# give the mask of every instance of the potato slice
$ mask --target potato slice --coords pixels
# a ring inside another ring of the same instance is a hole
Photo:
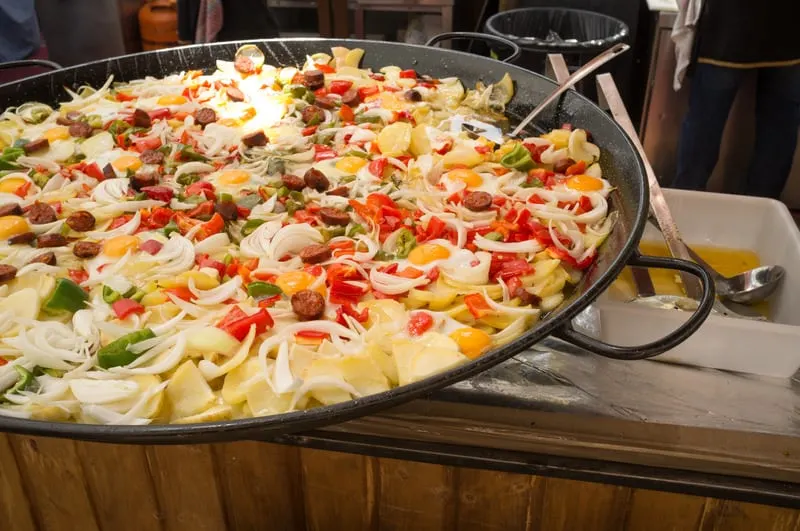
[[[197,414],[209,408],[216,398],[213,392],[200,371],[192,360],[186,360],[175,372],[166,388],[167,396],[171,404],[174,419],[186,417]]]
[[[259,376],[263,376],[261,369],[261,365],[258,359],[254,357],[248,359],[243,363],[229,372],[225,377],[221,392],[222,398],[227,404],[236,405],[245,402],[250,387],[255,383]]]
[[[172,422],[176,424],[187,424],[228,420],[232,418],[232,409],[229,405],[223,404],[212,406],[212,407],[198,414],[172,420]]]

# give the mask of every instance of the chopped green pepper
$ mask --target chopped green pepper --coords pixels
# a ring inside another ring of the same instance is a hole
[[[59,311],[67,311],[73,313],[87,306],[88,295],[77,283],[65,278],[56,279],[56,284],[53,292],[44,304],[44,309],[50,311],[58,312]]]
[[[351,238],[359,234],[366,234],[366,230],[364,226],[360,224],[351,224],[349,228],[347,229],[346,236]]]
[[[95,129],[101,129],[103,126],[103,120],[101,116],[96,114],[92,114],[87,116],[85,121],[90,126]]]
[[[498,232],[489,232],[483,237],[485,238],[494,241],[503,241],[504,238],[502,234]]]
[[[396,256],[399,258],[406,258],[411,251],[418,244],[414,235],[409,229],[404,228],[400,230],[396,240]]]
[[[356,176],[354,175],[346,175],[340,178],[340,183],[342,184],[346,184],[352,182],[356,180]]]
[[[356,157],[368,159],[370,155],[370,154],[364,151],[358,150],[351,150],[346,153],[342,156],[354,156]]]
[[[346,231],[345,227],[333,227],[329,228],[323,227],[319,229],[321,234],[326,242],[335,237],[344,236]]]
[[[371,123],[376,124],[381,122],[381,118],[378,116],[365,116],[362,114],[357,114],[355,117],[355,124]]]
[[[176,180],[177,183],[184,186],[187,186],[196,182],[202,178],[199,174],[191,173],[186,173],[188,174],[183,174],[179,176]]]
[[[303,209],[304,205],[301,203],[292,199],[288,199],[284,205],[288,214],[291,216],[297,211]]]
[[[140,302],[146,294],[146,292],[140,289],[138,289],[134,288],[135,291],[133,293],[129,298],[137,302]]]
[[[0,170],[16,170],[22,167],[16,163],[16,161],[20,156],[24,155],[24,150],[20,147],[6,147],[0,156]]]
[[[531,178],[530,177],[520,185],[523,188],[529,188],[534,187],[539,188],[544,187],[544,183],[540,179],[535,177]]]
[[[253,193],[240,197],[236,202],[237,206],[244,207],[242,208],[252,209],[256,206],[261,203],[261,197],[258,193]]]
[[[229,202],[233,202],[233,197],[231,194],[227,193],[220,193],[218,200],[221,203]]]
[[[379,261],[387,261],[395,259],[394,255],[393,255],[382,250],[380,250],[374,255],[374,260]]]
[[[196,152],[192,146],[188,145],[184,145],[180,150],[182,160],[206,162],[208,160],[205,156],[200,154]]]
[[[282,186],[278,189],[277,194],[278,198],[282,198],[288,196],[290,192],[290,191],[287,187],[283,186]]]
[[[31,123],[38,124],[42,122],[49,117],[52,112],[50,109],[42,108],[38,108],[31,112]]]
[[[17,393],[26,389],[33,383],[34,379],[34,374],[30,371],[20,365],[15,365],[14,368],[17,373],[18,373],[19,377],[17,381],[5,394],[12,394]]]
[[[176,232],[180,233],[180,230],[178,226],[174,220],[170,220],[167,224],[167,225],[162,228],[163,232],[165,236],[170,237],[171,234]]]
[[[109,127],[107,131],[116,137],[120,134],[124,133],[132,127],[126,122],[121,120],[114,120]]]
[[[264,219],[248,219],[242,227],[241,231],[244,236],[247,236],[257,229],[261,225],[266,222]]]
[[[526,171],[534,167],[534,163],[528,150],[521,144],[517,144],[512,151],[508,153],[501,158],[500,162],[504,167],[521,171]]]
[[[296,84],[291,84],[283,87],[283,92],[289,94],[294,98],[303,98],[308,91],[306,87],[302,85]]]
[[[310,91],[307,91],[303,97],[302,99],[306,101],[306,102],[310,104],[314,104],[316,100],[316,97],[314,93]]]
[[[31,180],[40,188],[44,187],[51,178],[50,174],[38,172],[34,171],[31,176]]]
[[[305,196],[304,196],[302,191],[292,191],[289,193],[289,197],[293,200],[298,202],[302,204],[305,204]]]
[[[134,344],[156,337],[154,332],[150,328],[145,328],[125,335],[115,340],[99,350],[97,354],[97,362],[100,367],[106,369],[126,365],[132,362],[142,354],[129,351],[128,346]]]
[[[108,304],[112,304],[118,300],[122,298],[122,295],[107,285],[103,285],[102,293],[102,297],[104,301]]]
[[[248,295],[255,298],[264,297],[268,297],[281,294],[282,292],[281,288],[276,285],[267,282],[259,281],[255,281],[248,284],[247,289]]]

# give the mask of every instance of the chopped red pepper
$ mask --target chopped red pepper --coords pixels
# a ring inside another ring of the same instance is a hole
[[[406,69],[408,70],[403,70],[399,73],[399,77],[403,79],[415,79],[417,78],[417,74],[415,70],[411,69]]]
[[[86,165],[82,170],[86,175],[95,179],[99,181],[104,181],[105,177],[101,169],[97,163],[95,162]]]
[[[357,91],[361,100],[362,101],[371,96],[378,94],[380,90],[378,86],[374,85],[370,86],[365,86],[359,87]]]
[[[145,307],[135,300],[122,298],[116,301],[112,304],[112,308],[118,319],[124,319],[133,314],[141,314],[145,312]]]
[[[564,174],[569,176],[581,174],[585,171],[587,166],[585,161],[579,161],[574,164],[568,167]]]
[[[486,301],[483,295],[479,293],[474,293],[464,296],[464,302],[468,309],[475,319],[479,319],[491,313],[493,311]]]
[[[429,221],[427,226],[422,233],[420,238],[418,234],[418,240],[420,243],[439,238],[445,233],[446,225],[440,218],[433,216]]]
[[[305,137],[313,135],[317,130],[318,129],[318,125],[311,125],[313,126],[309,126],[302,129],[301,134]]]
[[[427,312],[421,311],[411,313],[407,327],[408,335],[415,336],[420,336],[432,327],[434,323],[433,317]]]
[[[171,294],[175,297],[182,300],[189,302],[195,299],[196,297],[188,287],[180,287],[165,289],[165,293]]]
[[[315,161],[319,162],[319,161],[331,159],[336,157],[336,152],[330,147],[325,145],[315,144],[313,146],[315,153]]]
[[[219,213],[215,213],[209,221],[202,224],[200,230],[196,233],[195,238],[196,241],[202,241],[210,236],[221,232],[224,228],[225,221]]]
[[[205,181],[198,181],[191,184],[185,189],[185,195],[189,196],[194,195],[204,195],[207,199],[211,200],[215,199],[214,188],[213,184],[209,182]]]
[[[353,83],[347,80],[335,80],[330,82],[329,88],[329,92],[335,94],[342,95],[348,91],[352,87]]]
[[[136,100],[139,97],[122,92],[116,92],[115,97],[116,101],[120,102],[124,102]]]
[[[360,323],[365,323],[369,318],[368,308],[364,308],[361,312],[359,312],[353,308],[352,304],[345,302],[336,310],[336,322],[344,326],[348,326],[348,324],[344,317],[346,315],[353,318]]]
[[[339,116],[342,121],[347,122],[353,122],[355,118],[354,112],[350,106],[344,103],[339,110]]]
[[[148,220],[148,227],[152,229],[164,227],[171,220],[175,213],[171,209],[163,207],[156,207],[151,210]]]
[[[157,254],[162,248],[163,244],[156,240],[152,239],[144,242],[140,245],[140,250],[144,251],[151,255]]]
[[[151,111],[148,111],[148,114],[152,120],[168,118],[172,114],[169,108],[158,108],[160,109],[155,109]]]
[[[209,255],[205,254],[197,254],[195,258],[197,265],[201,268],[212,268],[218,271],[220,276],[224,276],[226,267],[224,263],[209,257]]]
[[[158,201],[162,201],[167,203],[170,202],[174,195],[174,193],[172,189],[166,186],[157,185],[153,186],[144,187],[140,190],[147,195],[150,199]]]
[[[329,297],[330,301],[337,304],[352,303],[358,302],[366,293],[367,289],[343,280],[338,280],[338,279],[331,282]]]
[[[362,277],[355,267],[350,265],[334,263],[327,267],[326,273],[326,280],[329,286],[335,281],[350,280],[354,280]]]
[[[88,280],[89,276],[88,272],[83,269],[68,269],[68,275],[71,280],[78,284],[80,284]]]
[[[368,169],[370,173],[377,177],[381,179],[384,177],[384,173],[387,167],[388,163],[387,159],[383,157],[380,157],[373,160],[369,164]]]
[[[334,68],[329,65],[321,63],[316,63],[315,66],[316,69],[322,71],[322,72],[327,74],[331,74],[336,72],[335,68]]]
[[[162,145],[160,137],[152,137],[150,138],[138,139],[136,138],[132,139],[132,145],[133,149],[141,153],[147,150],[154,150],[158,148]]]
[[[523,258],[519,258],[512,260],[501,263],[500,270],[494,275],[497,278],[507,279],[508,278],[530,274],[533,270],[532,266]]]
[[[125,214],[119,216],[112,221],[107,230],[112,230],[120,227],[125,224],[133,218],[133,216],[129,214]]]
[[[247,314],[237,306],[233,306],[222,320],[216,326],[228,333],[239,341],[243,341],[249,332],[252,325],[256,325],[256,335],[261,334],[274,325],[274,321],[269,313],[266,309],[261,308],[251,316]]]
[[[591,200],[588,196],[581,196],[579,203],[579,212],[582,213],[590,212],[594,207]]]

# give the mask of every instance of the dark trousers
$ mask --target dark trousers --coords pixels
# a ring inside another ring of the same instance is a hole
[[[797,142],[800,125],[800,65],[786,67],[764,68],[758,70],[756,113],[756,145],[746,176],[745,195],[779,198],[789,175]],[[671,187],[692,190],[704,190],[718,159],[722,134],[734,99],[744,77],[749,70],[722,67],[700,63],[696,67],[692,78],[689,108],[683,122],[678,153],[677,174]]]

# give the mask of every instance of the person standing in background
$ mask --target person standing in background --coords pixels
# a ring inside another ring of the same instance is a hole
[[[35,9],[34,0],[2,0],[0,4],[0,62],[7,62],[26,59],[34,55],[40,47],[40,39],[39,28]]]
[[[747,171],[744,192],[749,195],[779,199],[790,172],[800,128],[800,40],[796,35],[796,25],[800,17],[800,0],[776,0],[757,2],[750,0],[702,0],[702,10],[698,21],[690,70],[691,80],[689,108],[683,122],[678,153],[677,172],[671,187],[692,190],[704,190],[718,160],[723,131],[733,102],[741,84],[748,72],[757,71],[756,140],[753,156]],[[698,7],[698,0],[679,0],[682,15]]]

